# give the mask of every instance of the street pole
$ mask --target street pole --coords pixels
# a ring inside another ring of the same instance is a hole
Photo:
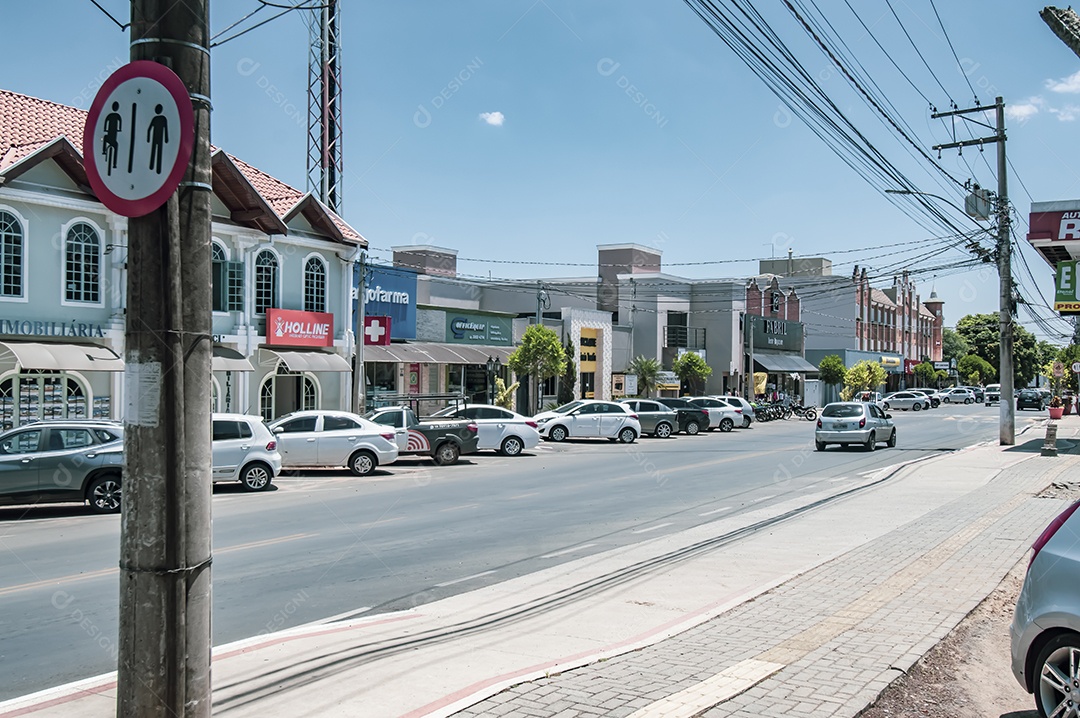
[[[749,355],[749,363],[746,370],[747,384],[746,399],[752,402],[756,397],[754,382],[754,321],[755,315],[747,313],[745,316],[747,320],[747,328],[749,337],[748,341]]]
[[[358,302],[358,321],[355,333],[355,349],[353,379],[353,413],[364,414],[366,410],[366,387],[364,357],[364,352],[366,337],[365,330],[366,308],[367,274],[367,254],[362,252],[359,259]]]
[[[537,297],[536,324],[543,327],[543,321],[542,310],[550,307],[550,300],[541,282],[538,286]],[[539,368],[537,367],[533,378],[536,388],[536,409],[537,413],[543,411],[543,381],[539,375]]]
[[[125,430],[123,504],[120,547],[117,715],[145,718],[209,717],[211,713],[211,423],[210,418],[211,338],[210,247],[211,217],[209,0],[132,0],[130,60],[151,60],[172,68],[189,91],[194,112],[194,148],[182,183],[162,208],[128,222],[127,310],[125,336]]]

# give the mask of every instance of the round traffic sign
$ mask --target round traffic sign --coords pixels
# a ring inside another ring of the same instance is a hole
[[[83,132],[83,155],[90,185],[100,201],[113,211],[124,216],[135,217],[145,215],[161,206],[175,190],[186,170],[194,142],[194,115],[187,89],[175,73],[163,65],[149,61],[135,61],[118,69],[101,86],[89,110]]]
[[[1076,362],[1074,362],[1071,366],[1072,371],[1075,373],[1080,373],[1080,361]]]

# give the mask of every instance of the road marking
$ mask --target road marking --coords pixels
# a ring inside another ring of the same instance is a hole
[[[775,495],[768,495],[763,497],[757,498],[752,500],[751,503],[755,503],[764,501],[775,498],[777,496]]]
[[[405,517],[398,516],[400,517],[395,517],[376,520],[366,526],[375,526],[398,521],[403,520]]]
[[[679,692],[639,709],[631,714],[629,718],[690,718],[745,691],[784,668],[784,664],[752,659],[747,659],[705,680]]]
[[[719,508],[699,514],[699,516],[703,517],[711,515],[725,511],[729,510],[733,507],[727,506]]]
[[[508,497],[508,500],[515,500],[527,498],[539,495],[539,492],[533,492],[510,497]]]
[[[665,527],[671,526],[673,523],[669,522],[642,529],[632,531],[633,534],[640,534],[658,530]]]
[[[214,551],[215,554],[219,554],[239,550],[270,545],[312,536],[316,534],[302,533],[252,542],[222,548]]]
[[[495,573],[494,569],[487,571],[475,574],[461,578],[436,584],[435,587],[444,587],[467,581],[487,575]]]
[[[569,548],[541,556],[540,558],[545,559],[553,558],[595,546],[598,544],[590,543]]]
[[[475,508],[479,507],[479,504],[469,504],[467,505],[463,505],[441,509],[440,508],[440,512],[445,512],[459,510]]]

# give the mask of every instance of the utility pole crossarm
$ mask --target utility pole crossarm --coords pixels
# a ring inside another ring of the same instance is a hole
[[[981,146],[998,142],[1006,139],[1004,135],[999,137],[997,136],[987,138],[973,139],[948,143],[935,145],[931,148],[934,150],[941,150],[966,147],[976,145]]]

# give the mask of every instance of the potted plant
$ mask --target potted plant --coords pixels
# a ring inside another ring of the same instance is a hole
[[[1074,400],[1074,395],[1070,392],[1065,394],[1063,398],[1064,408],[1064,415],[1068,415],[1071,413]]]
[[[1055,395],[1052,398],[1049,405],[1049,414],[1051,419],[1057,420],[1062,418],[1064,411],[1064,407],[1060,396]]]

